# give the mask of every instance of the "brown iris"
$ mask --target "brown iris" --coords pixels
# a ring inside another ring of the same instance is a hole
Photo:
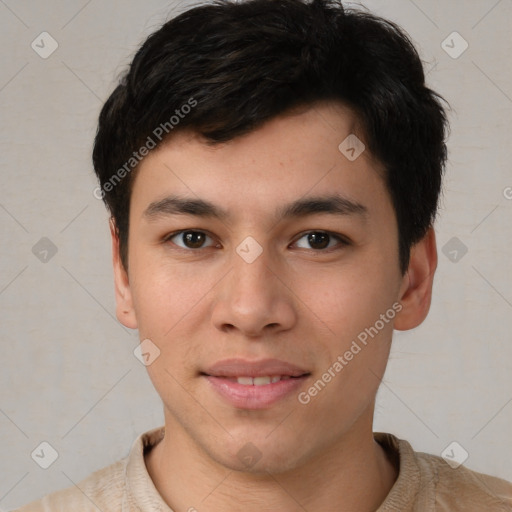
[[[329,245],[330,237],[327,233],[314,232],[309,234],[308,235],[308,242],[312,248],[319,249],[323,249]]]
[[[187,247],[192,248],[201,248],[205,241],[206,237],[205,233],[188,231],[182,234],[184,243]]]

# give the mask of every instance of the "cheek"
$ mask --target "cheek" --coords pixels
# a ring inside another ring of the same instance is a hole
[[[200,360],[199,347],[194,341],[194,337],[201,339],[200,330],[201,319],[205,314],[204,307],[208,298],[208,293],[212,286],[209,279],[202,272],[190,272],[183,268],[181,272],[177,268],[166,265],[151,265],[147,258],[140,267],[134,267],[134,280],[132,284],[134,306],[138,323],[139,336],[141,340],[150,339],[159,349],[159,357],[146,368],[154,386],[165,400],[172,398],[179,403],[187,398],[183,393],[183,388],[177,383],[184,382],[196,369],[196,362]]]
[[[361,257],[356,264],[344,265],[316,272],[304,273],[300,280],[295,280],[294,287],[299,297],[321,324],[325,324],[338,339],[345,341],[354,337],[364,328],[374,324],[377,319],[391,307],[398,292],[399,280],[389,268],[388,264],[383,257],[376,255],[370,255],[366,258]]]
[[[198,265],[181,265],[171,264],[159,258],[144,257],[141,253],[141,257],[134,257],[131,262],[132,272],[130,278],[130,283],[135,311],[141,336],[149,337],[153,336],[162,340],[170,336],[172,331],[176,330],[185,319],[189,322],[195,311],[201,307],[201,301],[207,298],[208,294],[213,288],[216,280],[212,278],[212,273]]]

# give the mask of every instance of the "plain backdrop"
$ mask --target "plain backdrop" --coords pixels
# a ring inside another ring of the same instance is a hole
[[[166,19],[188,8],[186,2],[118,0],[0,0],[0,8],[0,316],[1,369],[0,376],[0,509],[11,509],[54,490],[74,484],[92,472],[125,456],[138,434],[163,423],[162,407],[142,365],[133,355],[139,337],[115,320],[107,211],[91,193],[96,185],[90,156],[99,110],[139,44]],[[411,442],[416,450],[439,454],[454,440],[468,452],[466,467],[512,480],[512,336],[512,174],[511,170],[512,94],[511,38],[512,6],[511,0],[391,0],[385,1],[363,1],[369,9],[402,25],[411,36],[425,63],[429,85],[442,94],[452,106],[448,166],[437,231],[439,262],[430,317],[414,331],[396,333],[388,368],[378,396],[374,430],[390,432]],[[58,458],[47,470],[41,468],[31,455],[44,441],[58,452]],[[56,51],[45,59],[31,46],[45,37],[45,52],[58,43]]]

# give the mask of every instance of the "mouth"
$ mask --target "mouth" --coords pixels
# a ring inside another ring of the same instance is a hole
[[[218,398],[234,407],[242,409],[266,409],[290,396],[300,388],[310,376],[311,372],[295,364],[277,359],[269,359],[253,360],[241,358],[232,358],[219,361],[200,373],[200,377],[204,378]]]
[[[238,409],[253,410],[269,409],[273,406],[283,403],[287,399],[295,397],[305,385],[306,381],[312,374],[308,372],[294,376],[288,375],[261,375],[256,377],[243,375],[233,376],[210,375],[202,372],[201,377],[205,380],[211,391],[224,403]]]
[[[228,381],[233,382],[245,386],[264,386],[291,379],[300,379],[303,377],[309,376],[311,374],[306,372],[306,373],[297,376],[287,375],[260,376],[256,377],[246,376],[235,376],[209,375],[205,373],[200,374],[209,377],[214,377],[220,379],[224,379]]]

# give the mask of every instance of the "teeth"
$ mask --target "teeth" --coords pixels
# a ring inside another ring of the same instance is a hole
[[[266,385],[277,382],[281,380],[286,380],[290,378],[290,376],[265,376],[252,378],[243,376],[244,377],[237,377],[236,379],[237,383],[244,385],[254,385],[258,386],[262,385]]]
[[[248,385],[252,385],[253,383],[253,379],[250,377],[239,377],[238,376],[237,381],[239,384]]]
[[[254,383],[254,385],[258,386],[261,385],[265,385],[270,384],[271,381],[271,377],[267,377],[266,376],[262,377],[257,377],[253,379]]]

